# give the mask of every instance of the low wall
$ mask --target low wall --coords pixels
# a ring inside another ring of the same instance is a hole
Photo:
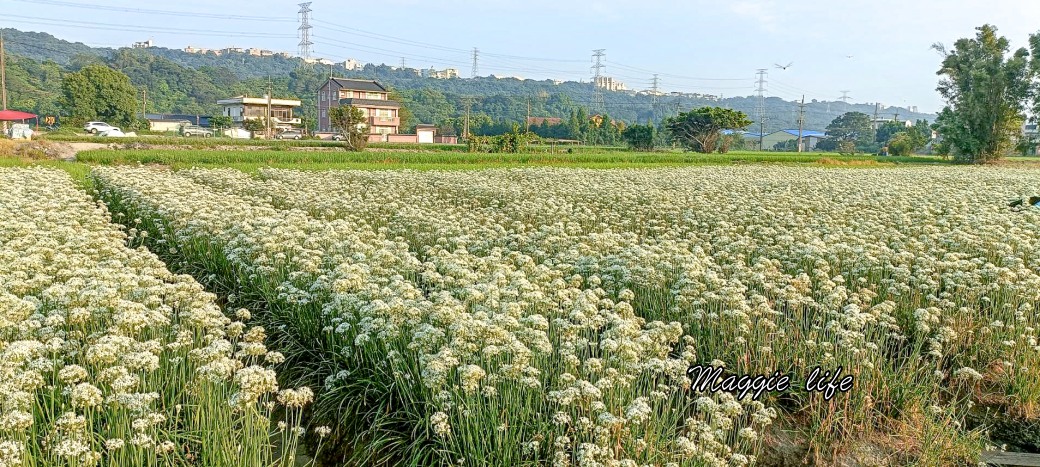
[[[387,136],[386,142],[395,143],[418,143],[418,139],[417,135],[391,134]]]

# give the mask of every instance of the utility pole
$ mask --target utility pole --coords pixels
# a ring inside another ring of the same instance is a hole
[[[142,111],[142,119],[146,119],[147,105],[147,88],[143,88],[142,91],[143,96]]]
[[[602,60],[605,55],[605,49],[594,49],[593,58],[594,64],[591,68],[593,69],[593,76],[594,98],[593,104],[595,112],[603,112],[605,106],[602,93],[601,85],[601,70],[606,66],[602,64]]]
[[[273,87],[270,82],[270,77],[269,79],[269,90],[267,98],[267,106],[266,129],[266,136],[268,140],[273,136],[272,131],[272,101]]]
[[[757,69],[757,86],[756,90],[757,94],[757,101],[756,112],[760,127],[759,136],[759,150],[764,150],[763,146],[764,142],[765,99],[767,69]]]
[[[478,48],[475,47],[473,48],[472,57],[471,78],[476,78],[478,75],[478,66],[479,52]]]
[[[470,131],[470,116],[472,104],[472,99],[468,96],[464,98],[465,111],[466,111],[464,123],[463,136],[464,139],[468,139]]]
[[[7,110],[6,68],[4,43],[3,38],[2,31],[0,31],[0,100],[2,100],[2,110]],[[9,125],[4,120],[2,127],[3,132],[5,135]]]
[[[899,117],[900,113],[899,112],[895,112],[894,115],[894,121],[897,122],[899,121]]]
[[[7,110],[7,100],[6,77],[6,70],[5,51],[2,31],[0,31],[0,91],[2,103],[2,110]],[[5,130],[6,128],[6,122],[5,124]]]
[[[298,29],[300,41],[298,45],[298,52],[301,58],[306,59],[310,59],[311,53],[311,47],[313,43],[310,39],[310,32],[312,28],[309,21],[311,11],[310,6],[312,2],[299,3],[300,9],[298,13],[299,17],[300,25]]]
[[[530,133],[531,121],[531,101],[530,97],[527,97],[527,109],[526,128],[526,132]]]
[[[803,134],[805,107],[805,99],[803,94],[799,108],[799,116],[798,121],[799,127],[798,140],[797,144],[799,153],[803,152]]]
[[[878,126],[877,121],[878,123],[878,116],[880,108],[880,103],[875,102],[875,108],[872,125],[873,132],[874,136],[872,140],[876,141],[877,137]]]

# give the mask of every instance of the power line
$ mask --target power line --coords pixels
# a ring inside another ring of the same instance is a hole
[[[4,14],[5,19],[15,18],[13,22],[20,23],[99,30],[164,33],[187,33],[199,35],[230,37],[271,38],[289,38],[295,36],[288,34],[260,34],[241,32],[217,32],[210,30],[188,29],[161,27],[150,27],[108,23],[67,20],[55,20],[44,18],[18,15]]]
[[[164,10],[118,7],[94,4],[88,4],[49,0],[14,0],[35,5],[47,5],[80,8],[93,10],[114,11],[130,13],[149,14],[154,14],[166,16],[175,16],[208,18],[230,20],[257,21],[276,22],[286,22],[293,21],[285,18],[220,14],[195,13]]]
[[[652,70],[625,65],[611,61],[606,62],[615,67],[626,69],[636,72],[643,73],[655,73],[661,76],[676,79],[698,81],[751,81],[746,78],[716,78],[696,77],[664,73]]]

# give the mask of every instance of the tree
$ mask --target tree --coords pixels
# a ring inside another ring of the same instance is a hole
[[[782,141],[775,144],[772,149],[775,151],[784,152],[797,152],[798,150],[797,139],[792,139],[790,140]]]
[[[228,116],[213,116],[209,118],[210,126],[214,129],[215,133],[219,135],[223,134],[223,130],[233,127],[233,121],[232,117]]]
[[[858,147],[870,145],[874,138],[870,117],[866,114],[859,112],[848,112],[834,119],[826,128],[826,135],[837,142],[837,146],[841,146],[841,142],[850,142]]]
[[[914,139],[910,132],[903,131],[893,135],[887,143],[890,154],[894,156],[909,156],[916,149]]]
[[[652,151],[654,148],[654,143],[656,128],[651,124],[645,125],[633,125],[629,126],[623,131],[622,135],[627,144],[636,151]]]
[[[748,143],[742,132],[734,131],[723,135],[721,138],[720,148],[719,149],[720,153],[726,153],[730,150],[742,150],[747,149]]]
[[[1022,47],[1009,56],[1010,44],[1006,38],[998,36],[996,27],[987,24],[978,28],[975,38],[963,38],[955,41],[952,52],[940,43],[932,47],[944,56],[938,75],[943,76],[937,89],[948,105],[941,111],[937,120],[940,133],[947,142],[955,159],[962,162],[980,163],[999,159],[1014,148],[1024,119],[1023,115],[1034,77],[1039,70],[1029,62],[1030,51]],[[1033,45],[1039,42],[1034,38]]]
[[[742,130],[752,123],[743,112],[717,107],[702,107],[666,119],[665,124],[674,140],[689,150],[705,153],[712,153],[718,149],[723,130]]]
[[[368,141],[369,131],[363,111],[357,107],[344,105],[331,108],[329,111],[329,115],[332,127],[338,130],[344,138],[344,143],[347,148],[354,151],[359,151],[363,150]]]
[[[893,122],[886,122],[880,125],[877,130],[875,136],[875,142],[884,144],[888,142],[895,134],[906,131],[907,128],[904,123],[892,121]]]
[[[266,117],[256,117],[258,118],[247,119],[243,120],[243,127],[244,129],[253,133],[258,133],[265,132],[267,128]]]
[[[136,96],[138,91],[133,87],[127,75],[103,65],[93,64],[83,67],[80,71],[67,74],[62,82],[62,95],[59,102],[68,112],[72,121],[79,122],[101,120],[117,126],[132,126],[136,121],[135,114],[138,108]]]

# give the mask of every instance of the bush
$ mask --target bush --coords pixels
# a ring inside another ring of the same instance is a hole
[[[913,154],[914,144],[911,137],[905,132],[901,132],[894,135],[889,141],[888,146],[890,154],[894,156],[907,156]]]

